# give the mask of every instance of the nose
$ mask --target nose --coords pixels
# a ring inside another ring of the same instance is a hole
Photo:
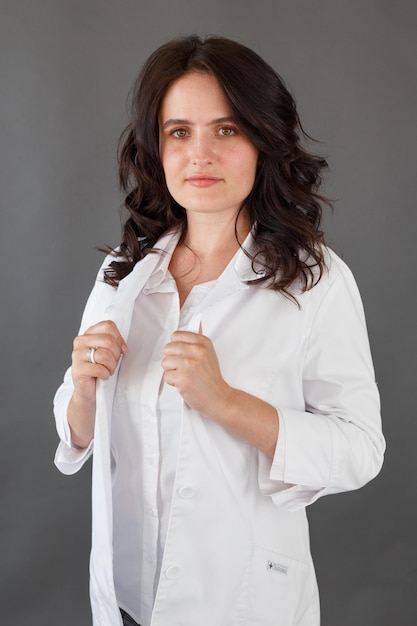
[[[211,164],[214,159],[214,150],[213,141],[211,137],[202,132],[196,132],[193,137],[190,143],[190,159],[193,165],[203,166]]]

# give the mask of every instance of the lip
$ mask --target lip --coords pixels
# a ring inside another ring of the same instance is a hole
[[[186,178],[186,182],[187,182],[194,186],[199,187],[207,187],[212,186],[222,181],[222,179],[214,176],[202,174],[193,175]]]

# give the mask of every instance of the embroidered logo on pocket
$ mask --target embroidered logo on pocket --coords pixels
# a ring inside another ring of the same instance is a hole
[[[267,569],[276,573],[287,575],[288,569],[288,567],[282,564],[269,560],[267,562]]]

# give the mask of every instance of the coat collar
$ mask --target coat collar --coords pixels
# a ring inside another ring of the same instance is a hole
[[[179,239],[180,235],[179,231],[171,231],[160,238],[154,248],[162,251],[148,254],[142,260],[136,264],[131,272],[119,282],[113,301],[106,310],[107,319],[111,319],[117,323],[124,314],[130,310],[133,305],[135,300],[144,287],[150,277],[162,269],[163,264],[168,263],[174,249]]]
[[[120,319],[133,308],[134,301],[151,278],[152,286],[156,286],[163,278],[169,265],[170,259],[181,235],[180,231],[176,230],[167,233],[160,238],[154,247],[161,252],[150,253],[137,263],[130,274],[120,281],[113,301],[106,311],[107,318],[120,323]],[[256,244],[254,238],[254,229],[248,235],[242,246],[243,249],[239,250],[219,278],[209,300],[218,300],[237,290],[249,288],[246,282],[260,277],[263,268],[258,262],[253,268],[251,259],[247,255],[244,250],[252,256],[256,250]]]

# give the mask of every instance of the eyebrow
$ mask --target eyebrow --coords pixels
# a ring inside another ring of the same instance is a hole
[[[171,118],[167,120],[162,124],[162,129],[164,130],[169,127],[173,126],[182,125],[194,125],[191,121],[185,119],[175,118]],[[230,116],[218,118],[210,122],[208,125],[214,125],[224,123],[236,123],[235,119]]]

